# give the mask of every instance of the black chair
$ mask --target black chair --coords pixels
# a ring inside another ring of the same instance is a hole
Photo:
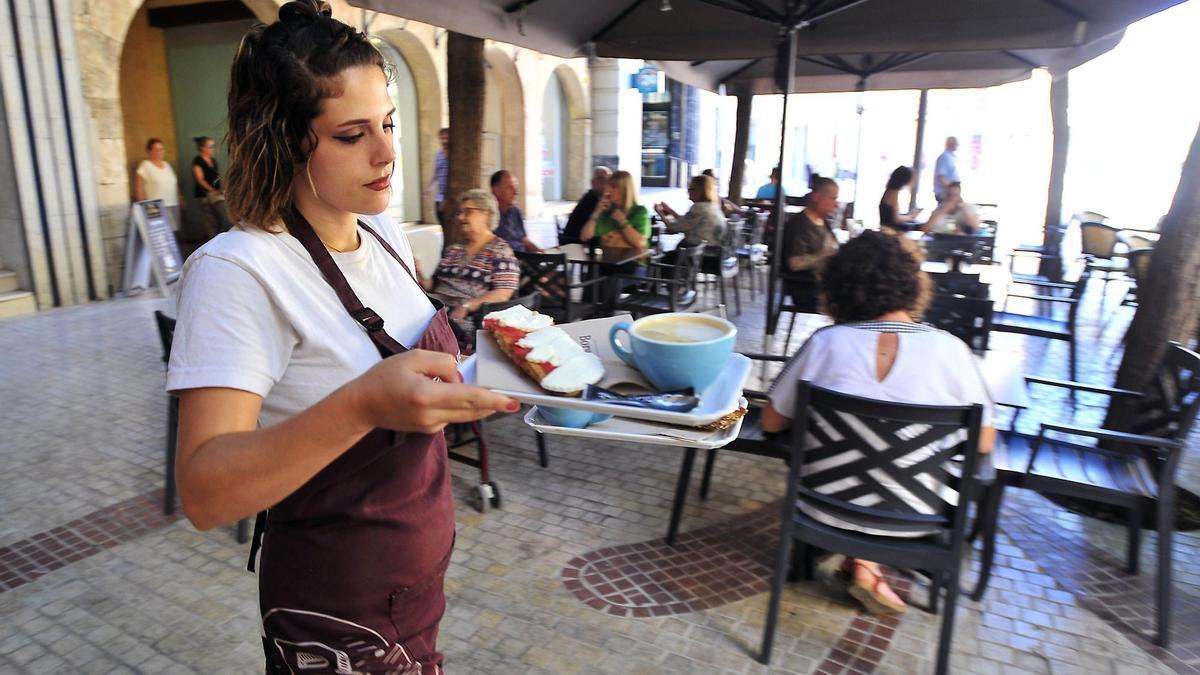
[[[756,298],[759,281],[760,271],[766,259],[765,251],[762,245],[766,215],[747,209],[743,218],[739,220],[731,219],[727,221],[730,227],[737,225],[738,238],[736,242],[735,251],[740,265],[745,264],[748,276],[748,287],[752,299]]]
[[[604,307],[603,291],[606,280],[597,273],[585,274],[590,277],[573,283],[571,275],[572,270],[565,253],[536,253],[517,251],[516,256],[520,269],[520,284],[517,294],[523,297],[536,293],[542,298],[540,311],[551,316],[559,323],[567,323],[599,315]]]
[[[991,300],[958,295],[936,294],[922,317],[924,322],[946,331],[963,341],[977,354],[983,354],[988,348],[989,335],[992,328],[993,306]]]
[[[812,579],[815,548],[898,567],[925,571],[931,578],[929,611],[936,612],[942,591],[945,597],[935,673],[944,675],[948,670],[969,504],[976,499],[980,483],[978,445],[983,406],[944,407],[897,404],[841,394],[799,382],[791,441],[791,461],[779,544],[759,661],[769,664],[782,592],[794,543],[806,577]],[[813,518],[805,509],[814,509],[855,527],[910,536],[882,536],[831,526]],[[904,496],[875,477],[882,475],[902,488]],[[809,466],[828,460],[829,468],[813,471]],[[927,457],[912,463],[912,454],[923,449]]]
[[[1118,252],[1118,247],[1123,246],[1120,236],[1120,229],[1102,222],[1086,221],[1080,224],[1081,254],[1086,257],[1088,270],[1103,274],[1104,285],[1102,289],[1102,296],[1106,293],[1107,285],[1110,280],[1124,276],[1128,270],[1128,264],[1123,255]]]
[[[989,264],[994,261],[995,235],[949,234],[934,233],[924,236],[921,241],[925,251],[926,259],[933,261],[939,261],[949,259],[978,264]]]
[[[179,398],[172,394],[168,394],[168,418],[165,457],[164,513],[169,515],[175,513],[177,489],[175,478],[175,465],[179,415]],[[154,314],[162,348],[162,359],[164,363],[169,362],[170,354],[176,322],[175,318],[170,317],[157,309]],[[249,541],[249,519],[240,519],[237,524],[236,534],[238,543],[245,543]]]
[[[1172,342],[1162,363],[1144,392],[1029,377],[1030,383],[1139,399],[1133,422],[1126,431],[1092,428],[1059,423],[1043,423],[1036,438],[1013,434],[993,452],[998,481],[990,490],[983,510],[993,532],[999,512],[1004,487],[1021,487],[1041,493],[1079,497],[1129,509],[1127,572],[1138,574],[1141,530],[1144,514],[1153,510],[1158,534],[1157,617],[1156,643],[1163,647],[1169,646],[1172,593],[1172,543],[1175,514],[1175,474],[1189,432],[1200,409],[1200,355]],[[991,552],[985,547],[979,582],[972,596],[981,598],[986,588],[992,564]],[[1090,438],[1104,444],[1093,446],[1067,442],[1047,435],[1051,433]]]
[[[726,236],[726,243],[719,245],[709,245],[704,248],[700,262],[699,272],[713,276],[718,284],[721,304],[728,306],[726,287],[726,279],[732,279],[736,315],[741,313],[740,294],[738,279],[740,269],[736,251],[733,245],[733,236]],[[729,230],[730,234],[736,234],[736,230]]]
[[[961,295],[970,298],[978,298],[985,299],[989,297],[990,291],[989,285],[981,281],[979,273],[945,272],[928,273],[933,284],[935,294]]]
[[[632,289],[621,294],[612,305],[615,311],[631,313],[635,318],[645,315],[686,310],[695,303],[698,295],[695,287],[696,275],[700,267],[700,260],[704,246],[681,244],[677,249],[673,264],[649,262],[646,277],[619,274],[609,277],[616,282],[632,282]]]
[[[1144,285],[1148,275],[1153,248],[1138,248],[1129,251],[1127,255],[1128,263],[1128,271],[1131,283],[1121,304],[1131,306],[1137,306],[1139,289]]]
[[[994,312],[992,330],[1067,341],[1069,345],[1069,378],[1075,380],[1077,376],[1076,318],[1090,274],[1090,269],[1085,267],[1081,272],[1077,280],[1070,286],[1071,292],[1069,298],[1051,295],[1008,293],[1008,298],[1023,298],[1053,305],[1066,305],[1068,309],[1065,321],[1052,316],[1029,315],[1004,311]],[[1029,281],[1023,283],[1040,288],[1056,289],[1064,286],[1060,284],[1050,284]]]

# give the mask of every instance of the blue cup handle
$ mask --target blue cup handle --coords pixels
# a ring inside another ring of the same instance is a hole
[[[631,327],[631,323],[627,321],[622,321],[617,323],[610,328],[610,342],[613,349],[617,356],[624,362],[632,367],[637,367],[635,362],[633,354],[622,346],[617,339],[619,333],[624,332],[628,337]],[[629,340],[630,336],[625,339]]]

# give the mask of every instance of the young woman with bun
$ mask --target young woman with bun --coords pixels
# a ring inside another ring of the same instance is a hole
[[[462,383],[457,368],[458,347],[442,306],[427,297],[413,276],[413,256],[401,228],[381,214],[387,206],[394,162],[393,115],[384,60],[361,33],[333,19],[326,3],[304,0],[284,4],[275,23],[256,26],[244,37],[234,58],[229,97],[229,166],[222,185],[235,228],[200,248],[185,264],[167,386],[181,398],[176,472],[184,510],[195,526],[205,530],[261,512],[251,556],[259,577],[259,597],[267,672],[441,672],[435,637],[444,608],[443,579],[454,541],[454,514],[443,426],[519,408],[514,400]]]

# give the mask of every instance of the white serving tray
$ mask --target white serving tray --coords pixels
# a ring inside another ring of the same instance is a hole
[[[744,415],[732,426],[724,430],[710,432],[704,436],[700,430],[685,428],[617,417],[582,428],[574,428],[551,425],[542,417],[536,405],[525,415],[524,420],[528,426],[541,433],[584,438],[701,449],[713,449],[723,447],[736,439],[740,431]],[[740,404],[745,407],[746,399],[740,399]]]
[[[743,386],[751,371],[752,361],[742,354],[732,353],[715,382],[702,392],[699,405],[687,413],[640,408],[553,394],[540,389],[536,384],[529,382],[527,388],[487,387],[492,390],[512,397],[526,404],[599,412],[621,417],[659,422],[677,426],[700,426],[713,422],[736,409],[743,393]],[[492,363],[512,370],[523,382],[527,379],[492,342],[490,336],[480,334],[480,350],[461,366],[465,382],[477,384],[477,359],[488,358],[493,359]]]

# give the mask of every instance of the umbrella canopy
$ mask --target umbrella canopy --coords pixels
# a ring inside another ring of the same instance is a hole
[[[1085,45],[1119,31],[1135,21],[1182,2],[1178,0],[976,0],[953,2],[941,0],[646,0],[591,2],[568,0],[349,0],[351,5],[397,15],[474,36],[506,42],[567,58],[594,53],[600,56],[654,60],[751,59],[774,56],[781,24],[799,27],[798,54],[829,55],[904,52],[1041,49]]]
[[[1044,67],[1055,73],[1064,73],[1114,48],[1123,36],[1123,31],[1079,47],[1032,50],[983,50],[952,52],[886,53],[833,55],[800,55],[797,60],[792,92],[797,93],[834,93],[838,92],[988,87],[1027,79],[1032,68]],[[776,59],[772,57],[748,60],[655,61],[672,79],[715,92],[722,85],[728,95],[778,94],[783,90],[775,76]]]

